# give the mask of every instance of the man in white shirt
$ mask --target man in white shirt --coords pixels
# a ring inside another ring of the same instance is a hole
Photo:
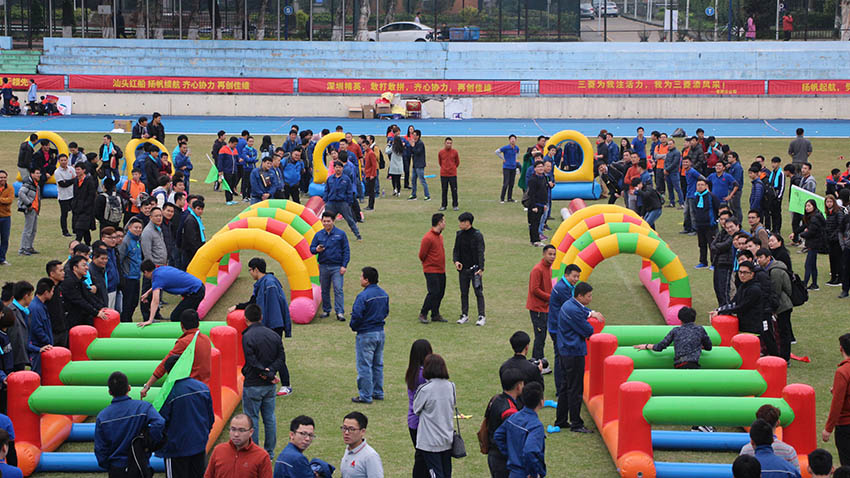
[[[58,156],[58,163],[54,175],[57,185],[57,190],[58,200],[60,207],[60,223],[63,236],[67,237],[71,237],[68,227],[67,221],[69,212],[71,212],[71,205],[74,194],[74,189],[73,185],[76,177],[75,169],[69,165],[69,158],[63,154]]]
[[[384,474],[381,460],[379,455],[371,446],[366,443],[365,438],[368,421],[367,417],[359,412],[351,412],[344,417],[341,429],[344,442],[347,446],[341,459],[340,468],[342,478],[383,478]]]

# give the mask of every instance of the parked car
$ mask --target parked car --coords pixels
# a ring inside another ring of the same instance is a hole
[[[615,17],[619,15],[618,7],[614,1],[607,1],[607,12],[606,10],[606,6],[603,2],[606,0],[593,0],[592,6],[594,7],[598,15],[614,16]]]
[[[593,6],[589,3],[580,3],[580,18],[583,19],[587,18],[591,19],[596,18],[596,14]]]
[[[375,31],[368,31],[368,41],[431,41],[433,38],[433,29],[427,26],[413,22],[394,22],[383,26],[378,31],[378,36]]]

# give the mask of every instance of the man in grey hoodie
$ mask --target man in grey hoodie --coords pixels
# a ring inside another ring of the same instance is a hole
[[[685,198],[682,189],[679,171],[682,158],[681,152],[676,148],[674,138],[668,139],[668,152],[665,159],[664,172],[670,201],[668,207],[675,207],[676,201],[676,193],[678,194],[679,200],[679,209],[684,209]]]

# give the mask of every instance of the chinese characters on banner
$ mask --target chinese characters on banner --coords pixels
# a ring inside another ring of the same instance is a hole
[[[790,95],[795,96],[818,95],[846,95],[850,94],[850,80],[772,80],[768,82],[768,95]]]
[[[152,77],[130,76],[92,75],[69,75],[69,88],[80,90],[133,91],[160,91],[183,92],[228,93],[273,93],[292,94],[294,90],[293,79],[285,79],[253,78],[187,77]]]
[[[64,77],[60,75],[39,75],[17,74],[12,74],[0,73],[0,78],[8,78],[10,84],[13,90],[28,90],[30,83],[29,79],[35,79],[39,91],[60,91],[65,89]]]
[[[400,94],[415,95],[477,96],[518,96],[520,92],[520,81],[512,81],[411,80],[363,79],[311,79],[299,78],[298,83],[298,93],[357,94],[378,95],[388,92]]]
[[[658,95],[662,96],[677,95],[712,95],[716,96],[739,95],[764,95],[764,81],[756,80],[695,80],[539,80],[539,91],[541,95]]]

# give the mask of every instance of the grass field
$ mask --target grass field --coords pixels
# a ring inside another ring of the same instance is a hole
[[[516,330],[532,331],[525,305],[529,270],[540,259],[541,251],[528,245],[525,213],[519,204],[499,204],[500,166],[492,152],[505,141],[491,138],[458,138],[454,141],[462,159],[459,174],[460,209],[475,214],[475,226],[483,232],[487,246],[484,280],[488,319],[486,327],[454,324],[460,309],[457,276],[450,272],[442,311],[450,323],[421,325],[416,320],[426,289],[417,255],[419,241],[430,225],[430,217],[439,207],[439,180],[430,179],[432,201],[392,198],[380,199],[361,227],[363,242],[351,241],[352,258],[345,286],[347,312],[359,290],[359,269],[370,264],[380,271],[380,284],[392,297],[385,354],[385,401],[366,406],[354,406],[349,399],[355,395],[354,336],[346,324],[330,319],[316,319],[311,324],[294,326],[293,337],[284,341],[295,394],[277,400],[277,452],[288,442],[288,420],[302,413],[315,418],[318,437],[305,455],[320,457],[336,465],[344,448],[339,431],[343,415],[352,410],[363,410],[370,418],[368,440],[381,455],[387,477],[409,476],[414,452],[406,428],[407,396],[403,377],[410,345],[417,338],[428,338],[436,352],[446,357],[451,378],[457,385],[458,409],[473,418],[460,422],[470,456],[454,461],[455,477],[488,477],[486,458],[478,453],[475,437],[488,397],[500,391],[497,369],[512,353],[507,338]],[[811,383],[817,391],[818,426],[820,431],[826,418],[832,374],[840,358],[836,338],[846,330],[847,303],[836,298],[841,289],[822,286],[828,279],[828,260],[820,256],[821,291],[812,293],[810,302],[794,312],[792,318],[798,342],[792,352],[811,357],[813,363],[792,362],[788,381]],[[639,258],[623,256],[601,263],[589,280],[595,289],[593,305],[613,324],[663,324],[662,317],[637,278]],[[599,434],[587,435],[560,433],[547,438],[547,462],[550,477],[614,477],[616,470]],[[1,269],[3,280],[36,280],[43,275],[46,260],[66,257],[67,242],[59,230],[57,202],[49,199],[42,214],[35,246],[42,254],[31,257],[16,256],[23,218],[14,212],[9,259],[13,266]],[[699,314],[698,323],[708,324],[708,311],[716,307],[709,271],[694,270],[698,255],[696,237],[680,235],[682,212],[665,208],[657,229],[692,274],[693,303]],[[843,151],[842,139],[815,140],[812,160],[820,194],[829,168],[843,166],[837,158]],[[207,197],[206,231],[215,231],[244,208],[224,205],[224,197],[198,181],[190,186]],[[786,157],[788,140],[737,139],[729,141],[746,167],[756,154]],[[239,279],[209,314],[210,319],[223,320],[227,306],[248,299],[252,283],[245,269]],[[657,452],[656,459],[666,461],[732,462],[734,454]],[[204,178],[210,164],[202,157],[212,143],[212,136],[191,136],[196,178]],[[16,150],[24,135],[16,133],[1,133],[2,168],[15,171]],[[429,175],[437,172],[436,153],[443,139],[426,137]],[[100,142],[100,134],[64,135],[93,151]],[[448,214],[445,244],[450,254],[457,228],[456,214]],[[64,445],[59,451],[91,451],[91,444]],[[554,409],[546,408],[540,413],[544,424],[554,423]],[[802,275],[804,256],[791,251],[796,270]],[[555,398],[552,374],[546,378],[546,398]],[[130,136],[118,134],[115,141],[123,147]],[[523,150],[534,141],[525,137],[518,142]],[[783,232],[788,235],[790,218],[786,211]],[[283,277],[278,264],[271,264],[271,270]],[[168,136],[167,147],[173,148],[175,136]],[[547,343],[546,356],[552,358],[551,343]],[[549,225],[555,230],[560,222],[553,218]],[[556,213],[567,202],[555,202]],[[244,251],[245,262],[256,253]],[[381,177],[382,186],[388,188],[389,181]],[[833,443],[824,446],[834,453]]]

